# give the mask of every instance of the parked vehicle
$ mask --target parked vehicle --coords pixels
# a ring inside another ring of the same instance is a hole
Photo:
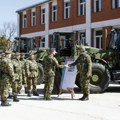
[[[107,49],[105,50],[92,47],[86,46],[85,47],[86,50],[91,57],[93,65],[92,66],[92,77],[90,83],[90,87],[91,93],[99,93],[103,92],[108,88],[110,81],[111,81],[115,82],[116,80],[119,84],[120,76],[120,29],[114,29],[113,31],[112,29],[110,36],[110,40],[108,40],[106,41],[107,45]],[[52,37],[51,47],[55,47],[59,54],[59,61],[62,62],[64,61],[66,57],[72,57],[77,58],[79,54],[78,55],[79,51],[77,48],[82,43],[75,40],[74,37],[73,33],[54,33]],[[61,48],[61,41],[60,37],[64,35],[66,39],[65,42],[66,42],[66,46],[64,47],[62,46]],[[79,83],[78,82],[78,78],[80,78],[79,74],[77,74],[76,77],[76,85],[80,87]]]
[[[115,29],[111,31],[110,38],[107,42],[106,40],[107,45],[107,49],[105,50],[87,46],[84,46],[86,50],[91,57],[93,65],[92,66],[92,77],[90,83],[90,87],[91,93],[99,93],[103,92],[108,88],[110,81],[117,81],[119,84],[120,76],[120,29]],[[58,53],[57,56],[56,56],[60,64],[64,64],[62,63],[65,62],[65,59],[71,57],[69,58],[74,58],[76,59],[79,55],[79,51],[77,48],[81,45],[81,41],[79,41],[75,40],[75,37],[73,32],[56,32],[52,34],[50,38],[50,46],[51,48],[54,47]],[[44,65],[44,61],[43,63],[44,58],[47,54],[47,50],[38,50],[36,53],[36,60],[40,63]],[[58,89],[60,83],[61,77],[61,73],[62,73],[60,69],[57,69],[56,76],[57,81],[56,85]],[[76,77],[76,84],[80,89],[79,81],[78,83],[78,78],[80,78],[79,74],[77,74]]]

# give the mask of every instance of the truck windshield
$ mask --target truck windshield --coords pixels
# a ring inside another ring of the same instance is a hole
[[[72,33],[54,33],[52,36],[51,43],[51,47],[57,48],[56,49],[60,56],[71,56],[72,54],[72,49],[74,45],[72,35]]]

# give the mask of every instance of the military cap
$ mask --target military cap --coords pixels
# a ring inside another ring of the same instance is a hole
[[[55,48],[51,48],[50,47],[49,52],[54,52],[54,50],[56,54],[57,53]]]
[[[80,46],[76,46],[76,49],[81,50],[79,51],[83,52],[85,51],[85,47],[82,45],[78,45]]]
[[[10,50],[5,50],[5,52],[3,53],[8,54],[12,54],[12,51]]]
[[[22,56],[26,55],[24,53],[20,53],[21,57]]]
[[[30,55],[34,55],[34,51],[29,51],[28,55],[29,54]]]
[[[18,51],[17,53],[16,51],[15,56],[17,56],[21,55]]]

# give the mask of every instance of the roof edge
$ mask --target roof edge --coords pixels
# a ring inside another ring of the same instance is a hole
[[[49,2],[49,0],[45,0],[45,1],[34,4],[27,7],[22,8],[17,10],[16,13],[18,13],[27,9],[30,8],[43,4]]]

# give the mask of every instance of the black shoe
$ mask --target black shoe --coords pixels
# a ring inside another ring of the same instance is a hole
[[[1,105],[2,106],[11,106],[11,104],[10,104],[6,101],[3,102],[2,100]]]
[[[84,96],[80,98],[78,99],[81,100],[85,97]]]
[[[33,95],[35,96],[39,96],[39,95],[37,91],[33,91]]]
[[[46,100],[54,100],[50,97],[46,97]]]
[[[27,96],[30,97],[31,97],[31,92],[28,91],[28,92]]]
[[[19,102],[19,98],[18,100],[17,96],[13,96],[13,101],[15,102]]]
[[[25,94],[29,93],[28,92],[27,87],[25,87]]]
[[[86,101],[90,99],[87,97],[83,97],[85,98],[81,99],[81,101]]]
[[[88,94],[84,94],[82,98],[79,98],[79,100],[84,101],[89,100]]]
[[[10,93],[8,97],[9,99],[13,98],[13,95],[11,94]]]

